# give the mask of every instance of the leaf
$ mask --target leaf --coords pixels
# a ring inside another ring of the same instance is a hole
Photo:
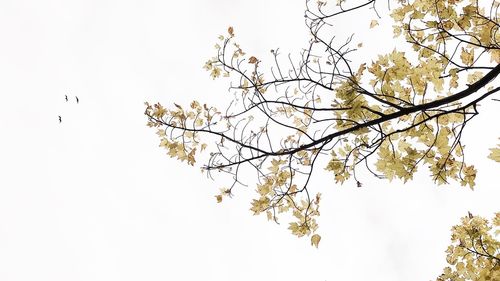
[[[204,123],[203,119],[199,118],[195,121],[195,125],[198,126],[202,126]]]
[[[305,235],[310,231],[307,225],[303,223],[299,224],[296,222],[291,222],[290,224],[289,222],[289,226],[288,230],[289,228],[294,236],[295,235],[299,237],[301,237]]]
[[[474,59],[474,49],[472,49],[468,51],[464,48],[462,46],[462,50],[460,56],[460,57],[463,63],[467,66],[472,66]]]
[[[189,165],[194,166],[195,162],[196,162],[195,158],[196,148],[193,148],[189,154],[187,156],[187,161]]]
[[[476,82],[481,79],[484,75],[484,73],[480,71],[476,71],[468,75],[467,80],[467,82],[470,84],[472,84]]]
[[[372,20],[370,23],[370,28],[374,28],[375,26],[379,25],[378,21],[376,20]]]
[[[221,203],[222,201],[222,195],[215,195],[217,196],[213,196],[216,198],[217,202],[217,203]]]
[[[267,218],[268,220],[272,220],[273,219],[273,215],[272,215],[271,211],[267,210],[269,211],[266,211]]]
[[[317,234],[315,234],[311,236],[311,245],[316,247],[317,249],[319,244],[319,243],[321,239],[321,236]]]
[[[452,29],[454,25],[455,24],[451,21],[445,21],[442,23],[443,29],[447,30],[447,31]]]
[[[463,171],[464,177],[462,181],[461,180],[461,185],[464,186],[468,184],[471,189],[475,186],[475,182],[474,182],[476,177],[477,171],[474,167],[473,165],[469,166],[464,165]]]
[[[498,145],[498,148],[490,148],[491,153],[489,154],[488,158],[489,158],[497,162],[500,162],[500,145]]]
[[[201,151],[204,151],[206,149],[207,145],[208,144],[203,143],[202,145],[201,143]]]
[[[251,64],[254,64],[258,62],[257,58],[253,56],[250,57],[248,62]]]
[[[228,32],[231,37],[234,37],[234,30],[232,26],[231,25],[228,29]]]
[[[491,58],[490,57],[490,62],[493,62],[500,63],[500,50],[498,49],[493,49],[489,51]]]
[[[212,69],[213,65],[213,62],[210,60],[208,60],[203,67],[204,69],[208,71]]]
[[[221,73],[221,69],[218,67],[214,67],[211,72],[210,75],[213,79],[217,78],[219,77]]]
[[[158,129],[157,134],[160,138],[163,137],[165,137],[166,136],[165,129]]]
[[[257,201],[257,199],[253,199],[251,205],[253,206],[249,209],[254,212],[254,215],[257,215],[262,212],[267,208],[269,207],[270,201],[268,197],[261,196]]]
[[[174,104],[178,109],[183,110],[181,106],[175,103]]]

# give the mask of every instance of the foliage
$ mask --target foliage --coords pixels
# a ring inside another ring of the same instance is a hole
[[[312,235],[311,242],[317,246],[321,238],[316,234],[321,194],[309,185],[314,168],[323,159],[335,182],[341,184],[350,181],[361,187],[362,180],[355,172],[362,168],[379,179],[410,181],[419,168],[427,168],[432,179],[439,185],[454,181],[472,189],[475,185],[476,168],[464,161],[464,146],[461,140],[464,129],[471,119],[479,114],[478,104],[499,91],[494,81],[500,72],[499,24],[497,12],[499,4],[496,0],[486,3],[464,0],[420,0],[391,2],[386,8],[393,22],[395,42],[399,45],[392,52],[364,58],[359,64],[356,52],[364,45],[354,43],[354,35],[341,39],[335,36],[335,23],[344,16],[363,17],[371,10],[374,18],[379,16],[375,0],[359,3],[341,0],[336,3],[306,1],[305,20],[311,36],[308,44],[295,60],[290,56],[283,58],[278,49],[271,50],[272,68],[266,68],[260,58],[246,54],[235,40],[235,31],[231,26],[215,46],[217,54],[206,62],[204,67],[212,78],[229,77],[234,97],[224,111],[194,100],[187,109],[176,104],[170,110],[159,104],[145,103],[149,126],[157,128],[163,146],[171,156],[194,166],[198,152],[209,151],[207,164],[202,167],[211,177],[213,170],[229,174],[234,183],[216,196],[217,203],[233,193],[234,187],[246,184],[240,180],[243,166],[256,170],[256,198],[252,200],[250,210],[255,214],[266,214],[267,218],[276,222],[283,216],[294,219],[288,224],[291,232],[299,237]],[[379,28],[379,19],[373,19],[367,28]],[[493,149],[490,158],[498,160],[498,149]]]
[[[500,143],[497,148],[490,148],[491,152],[488,157],[493,160],[497,162],[500,162]]]
[[[450,264],[444,270],[442,275],[436,281],[457,281],[466,280],[489,281],[500,280],[500,242],[494,238],[500,233],[500,213],[496,213],[491,224],[485,219],[481,217],[470,214],[462,219],[462,224],[452,227],[452,243],[447,250],[447,262]]]

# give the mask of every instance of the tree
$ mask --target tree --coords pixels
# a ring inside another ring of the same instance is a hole
[[[500,242],[494,238],[500,233],[500,213],[496,213],[491,224],[484,218],[470,214],[469,212],[468,216],[461,218],[462,224],[452,227],[452,243],[447,250],[447,261],[450,265],[445,268],[442,275],[437,278],[437,281],[468,280],[479,280],[483,281],[494,280],[500,280]]]
[[[354,34],[342,39],[336,38],[335,25],[342,17],[364,18],[367,12],[374,18],[369,25],[372,29],[378,25],[377,19],[388,20],[379,13],[380,6],[373,0],[362,3],[341,0],[336,3],[306,1],[305,22],[311,37],[305,49],[294,59],[291,55],[283,57],[278,49],[271,51],[272,67],[265,67],[262,59],[246,54],[235,40],[235,30],[230,26],[225,36],[221,35],[216,46],[217,54],[206,62],[204,67],[213,79],[226,76],[231,80],[230,90],[235,96],[224,111],[194,100],[188,108],[177,104],[169,109],[159,104],[145,104],[148,126],[157,128],[161,146],[165,148],[170,156],[194,165],[199,152],[210,151],[203,169],[211,177],[214,170],[232,176],[232,185],[222,189],[215,199],[220,203],[226,195],[231,197],[235,188],[246,183],[240,179],[247,167],[256,172],[255,178],[257,195],[251,203],[251,210],[255,215],[265,213],[268,219],[278,222],[278,216],[287,213],[294,216],[288,227],[295,236],[311,236],[311,243],[317,246],[321,238],[316,232],[321,194],[308,184],[318,163],[325,159],[326,170],[334,175],[336,183],[353,182],[361,188],[363,180],[355,173],[363,168],[377,178],[410,180],[420,167],[427,167],[431,178],[439,185],[454,181],[471,188],[475,185],[476,170],[473,165],[464,162],[464,146],[461,140],[464,129],[471,119],[479,114],[478,104],[483,101],[496,101],[492,97],[500,88],[494,83],[500,71],[500,38],[498,16],[499,3],[495,1],[482,4],[472,0],[416,0],[382,4],[393,22],[396,47],[392,52],[363,58],[355,55],[364,45],[354,43]],[[497,149],[493,149],[490,158],[500,162]]]

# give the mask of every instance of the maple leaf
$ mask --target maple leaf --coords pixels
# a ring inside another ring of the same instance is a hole
[[[463,63],[467,66],[472,66],[473,62],[474,62],[474,49],[466,50],[466,49],[462,47],[460,57]]]
[[[214,79],[219,77],[221,73],[221,69],[218,67],[213,67],[211,72],[210,75],[210,76]]]
[[[490,148],[491,153],[487,157],[497,162],[500,162],[500,143],[497,148]]]

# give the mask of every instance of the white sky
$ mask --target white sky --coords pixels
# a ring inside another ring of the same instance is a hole
[[[498,165],[485,157],[500,137],[494,105],[483,103],[481,115],[471,122],[464,138],[467,158],[479,170],[476,192],[455,184],[436,187],[426,173],[419,174],[412,183],[387,182],[368,177],[364,179],[365,187],[357,189],[352,182],[341,187],[334,184],[333,176],[318,168],[313,183],[323,194],[320,223],[321,242],[319,249],[311,247],[308,239],[297,239],[282,225],[269,224],[264,216],[252,216],[248,208],[253,188],[239,190],[235,198],[216,205],[214,197],[223,181],[209,181],[198,170],[166,157],[153,130],[145,126],[143,101],[185,104],[194,99],[209,103],[228,103],[227,83],[223,80],[212,81],[201,66],[214,52],[216,37],[232,25],[244,50],[265,60],[270,50],[280,47],[283,53],[297,53],[308,40],[303,20],[304,1],[265,0],[119,1],[42,1],[2,0],[0,8],[0,281],[27,280],[327,280],[434,280],[445,264],[445,249],[449,243],[450,229],[467,211],[488,217],[498,210]],[[372,40],[361,32],[358,39],[377,53],[393,47],[382,42],[393,35],[369,29]],[[351,20],[338,27],[340,33],[355,28],[366,29],[370,18]],[[58,125],[57,115],[62,115],[63,123]],[[64,94],[70,95],[70,102],[64,102]],[[76,94],[81,104],[73,102]]]

